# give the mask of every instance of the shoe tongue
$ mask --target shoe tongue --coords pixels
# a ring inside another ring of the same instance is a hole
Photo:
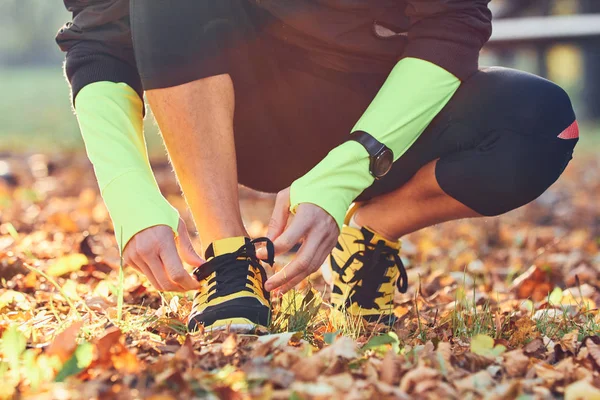
[[[239,248],[243,246],[247,243],[251,241],[249,238],[242,236],[237,236],[239,237],[234,237],[217,240],[210,244],[205,253],[205,257],[208,261],[211,258],[217,257],[224,254],[236,252]]]
[[[401,247],[401,241],[391,241],[380,235],[376,232],[366,227],[361,227],[361,231],[365,238],[365,239],[374,244],[378,243],[380,241],[384,241],[387,246],[393,249],[399,250]]]

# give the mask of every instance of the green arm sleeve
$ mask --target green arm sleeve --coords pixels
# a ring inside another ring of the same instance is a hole
[[[373,101],[355,126],[353,131],[361,130],[369,133],[392,150],[396,161],[407,151],[434,118],[448,102],[460,85],[460,80],[439,66],[426,61],[414,58],[405,58],[397,64]],[[292,212],[301,203],[310,203],[318,205],[330,214],[341,228],[348,208],[355,198],[373,183],[374,179],[369,173],[369,157],[367,151],[358,142],[350,141],[335,148],[315,167],[291,185],[290,201]]]
[[[88,156],[94,167],[101,193],[112,219],[119,248],[124,249],[129,240],[137,233],[151,226],[162,225],[170,226],[176,234],[179,217],[178,213],[161,194],[149,164],[145,140],[143,134],[143,104],[138,94],[125,83],[97,82],[86,86],[78,94],[75,103],[76,112]]]

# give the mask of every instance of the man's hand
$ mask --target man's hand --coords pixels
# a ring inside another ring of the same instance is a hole
[[[278,194],[275,206],[269,226],[267,236],[274,242],[276,254],[285,253],[302,240],[302,245],[295,258],[279,272],[272,276],[265,284],[266,290],[271,291],[277,289],[284,294],[319,268],[336,244],[340,232],[336,222],[328,213],[318,206],[310,203],[303,203],[298,206],[294,218],[287,228],[286,227],[290,214],[290,189],[288,188]],[[259,256],[265,257],[263,248],[259,252]]]
[[[155,288],[162,291],[187,291],[199,288],[199,283],[184,269],[181,259],[193,266],[199,266],[205,262],[193,249],[184,221],[180,218],[178,226],[178,235],[176,239],[171,228],[164,225],[155,226],[144,230],[135,235],[128,243],[123,253],[124,261],[142,273],[148,278]]]

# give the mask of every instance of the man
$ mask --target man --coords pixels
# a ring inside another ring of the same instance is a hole
[[[269,291],[287,291],[317,269],[328,256],[333,273],[332,305],[374,321],[392,319],[394,290],[407,291],[406,273],[399,256],[399,237],[437,223],[462,218],[498,215],[526,204],[540,195],[558,178],[571,158],[579,132],[568,96],[556,85],[527,73],[500,68],[478,69],[478,53],[492,32],[487,0],[184,0],[174,2],[143,0],[124,0],[83,1],[65,0],[75,19],[58,33],[58,42],[67,53],[66,69],[81,130],[126,262],[146,275],[158,290],[198,290],[188,328],[229,328],[243,331],[268,323],[270,310]],[[148,162],[142,132],[143,90],[147,95],[205,249],[206,264],[192,249],[184,224],[159,192]],[[263,191],[279,193],[266,238],[250,239],[242,223],[238,200],[238,183]],[[259,259],[273,263],[273,254],[286,252],[299,242],[303,243],[294,260],[268,280]],[[181,260],[200,266],[194,273],[200,285],[183,268]],[[256,243],[267,243],[257,251]]]

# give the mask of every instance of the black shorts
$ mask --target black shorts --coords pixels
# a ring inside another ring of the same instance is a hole
[[[281,23],[246,0],[180,0],[176,3],[162,1],[132,0],[131,11],[133,38],[137,64],[145,90],[175,86],[214,75],[229,74],[234,82],[236,100],[234,125],[239,179],[241,184],[266,192],[276,192],[286,187],[313,167],[332,149],[344,141],[385,80],[395,62],[390,62],[387,72],[352,73],[319,66],[305,48],[299,48],[269,34],[269,24]],[[526,204],[540,195],[558,178],[571,158],[578,136],[577,125],[569,98],[561,88],[548,81],[528,73],[502,68],[489,68],[480,71],[464,82],[448,104],[438,115],[411,148],[394,165],[392,170],[384,179],[377,181],[359,197],[364,200],[392,191],[406,183],[422,166],[437,159],[436,178],[445,192],[482,215],[497,215]]]

